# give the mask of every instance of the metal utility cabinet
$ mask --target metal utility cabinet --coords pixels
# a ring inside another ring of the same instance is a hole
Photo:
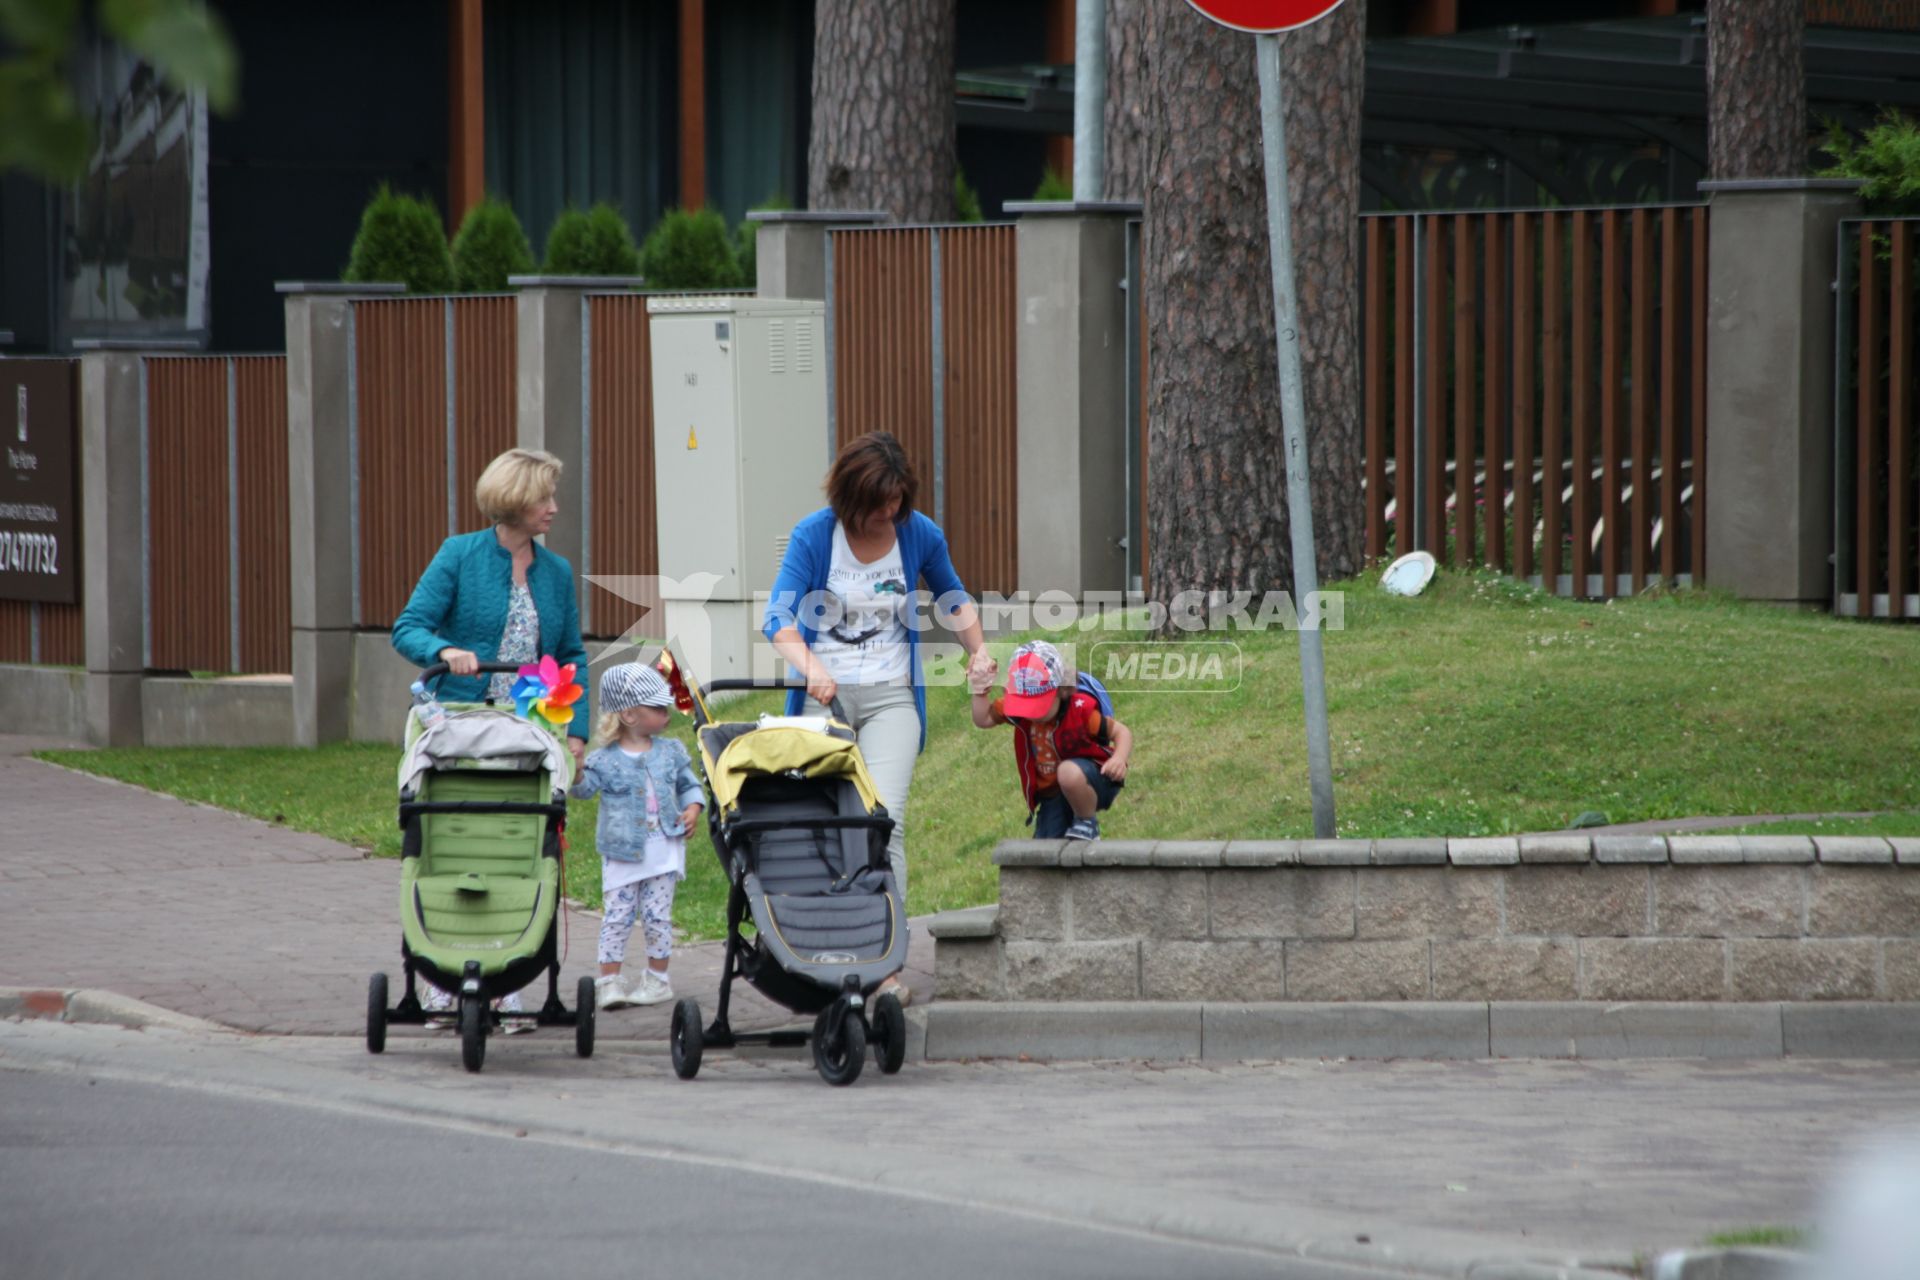
[[[829,462],[828,389],[824,302],[716,296],[649,300],[658,544],[666,631],[700,680],[770,674],[783,669],[763,654],[756,667],[753,655],[765,602],[795,521],[824,504],[821,486]]]

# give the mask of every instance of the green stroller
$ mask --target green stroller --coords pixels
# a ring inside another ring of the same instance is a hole
[[[578,1056],[591,1056],[595,1031],[593,978],[580,977],[573,1010],[562,1005],[558,991],[560,964],[556,924],[561,893],[562,841],[572,764],[561,730],[491,701],[479,704],[446,703],[443,718],[428,730],[410,711],[400,771],[399,818],[403,833],[400,897],[404,991],[397,1005],[388,1006],[388,974],[374,973],[368,992],[367,1041],[369,1052],[382,1053],[389,1024],[426,1024],[417,984],[423,981],[455,998],[463,1064],[470,1072],[482,1069],[488,1035],[506,1019],[526,1019],[540,1027],[573,1026]],[[534,983],[546,971],[547,997],[538,1012],[496,1012],[491,1002]],[[443,662],[423,671],[421,681],[429,686],[449,669]],[[481,673],[518,672],[514,664],[482,663]]]

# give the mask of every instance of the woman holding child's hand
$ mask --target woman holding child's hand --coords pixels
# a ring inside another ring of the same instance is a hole
[[[952,566],[945,535],[931,519],[913,509],[918,484],[899,441],[885,432],[866,435],[842,449],[825,482],[829,506],[802,519],[792,531],[762,629],[806,685],[789,693],[787,714],[826,714],[836,695],[894,827],[887,852],[903,901],[906,895],[905,820],[914,764],[925,742],[925,695],[918,631],[924,623],[911,612],[916,589],[923,580],[935,599],[931,614],[969,653],[968,683],[993,680],[998,666],[985,650],[979,616]],[[911,993],[891,978],[885,986],[907,1004]]]

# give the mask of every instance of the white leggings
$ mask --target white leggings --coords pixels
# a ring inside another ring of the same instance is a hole
[[[859,749],[882,802],[895,822],[887,850],[890,864],[904,903],[907,892],[907,870],[905,852],[905,827],[910,787],[920,745],[921,725],[912,685],[905,683],[838,686],[838,698],[857,737]],[[803,710],[810,715],[826,714],[826,709],[809,697]]]

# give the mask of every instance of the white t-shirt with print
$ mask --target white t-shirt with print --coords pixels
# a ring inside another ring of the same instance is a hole
[[[911,665],[904,614],[912,585],[906,581],[899,539],[883,557],[864,564],[853,555],[842,526],[835,522],[827,586],[828,604],[812,650],[837,682],[852,685],[886,683],[906,677]]]

